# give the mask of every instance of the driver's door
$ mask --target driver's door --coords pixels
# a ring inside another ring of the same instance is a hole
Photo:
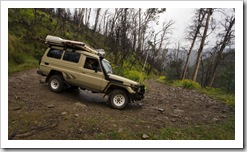
[[[80,85],[86,88],[87,89],[89,89],[97,91],[102,91],[102,82],[104,79],[104,75],[100,66],[98,59],[86,56],[84,56],[84,63],[82,68],[81,69],[81,73],[79,75],[79,81]],[[89,65],[90,64],[92,65]]]

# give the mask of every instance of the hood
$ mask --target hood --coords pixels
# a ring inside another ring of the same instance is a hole
[[[119,76],[113,74],[109,74],[109,78],[119,81],[123,82],[123,84],[128,85],[137,85],[140,84],[132,80]]]

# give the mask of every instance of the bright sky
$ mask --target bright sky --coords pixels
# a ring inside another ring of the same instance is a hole
[[[167,46],[170,47],[179,41],[180,41],[180,44],[185,44],[186,42],[186,41],[182,39],[185,37],[185,32],[186,28],[190,25],[192,21],[192,17],[194,16],[196,9],[197,8],[167,8],[166,12],[160,16],[160,23],[162,23],[165,19],[166,21],[171,19],[175,21],[174,25],[173,26],[173,33],[171,36],[170,44],[171,43],[173,44],[169,45]],[[216,40],[215,38],[217,33],[222,30],[222,26],[221,29],[216,29],[211,33],[207,39],[207,41],[209,41],[208,45],[205,46],[205,48],[212,47],[215,45]],[[212,18],[216,19],[217,21],[217,23],[225,18],[219,11],[219,9],[215,11],[214,12]],[[226,14],[231,14],[233,10],[231,9],[233,8],[225,9],[225,11],[228,13]],[[190,42],[187,41],[187,44],[190,44]],[[210,31],[211,30],[208,30],[208,34]],[[200,44],[195,44],[198,45]]]
[[[183,39],[184,35],[184,30],[185,32],[186,27],[188,27],[190,22],[191,22],[191,18],[192,18],[195,12],[195,8],[167,8],[165,12],[161,15],[160,16],[160,23],[162,24],[163,20],[168,21],[172,19],[175,22],[173,26],[173,35],[172,33],[170,42],[172,43],[176,43],[180,40]],[[160,26],[159,28],[161,28]]]
[[[160,16],[160,20],[169,20],[171,19],[175,21],[175,25],[174,23],[173,28],[174,28],[172,37],[174,40],[178,40],[182,38],[186,27],[188,26],[190,22],[192,17],[193,17],[195,10],[194,8],[175,8],[177,9],[171,8],[167,8],[166,12]]]

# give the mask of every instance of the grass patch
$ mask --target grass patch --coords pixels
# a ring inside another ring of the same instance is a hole
[[[22,64],[18,64],[13,62],[8,62],[8,73],[11,74],[25,70],[26,70],[38,67],[38,61],[33,57],[29,56],[25,56],[24,58],[23,56],[23,62]]]
[[[206,88],[201,89],[200,92],[208,95],[208,96],[216,98],[222,100],[220,101],[224,101],[227,105],[234,106],[235,106],[235,96],[234,94],[230,94],[223,91],[219,89],[215,88],[206,87]]]
[[[213,98],[219,99],[219,100],[224,102],[225,103],[230,106],[235,106],[235,95],[230,93],[228,93],[222,90],[217,88],[207,87],[204,88],[200,86],[200,84],[191,80],[186,79],[184,80],[168,81],[165,76],[162,76],[158,78],[157,81],[161,83],[165,83],[172,86],[185,88],[186,89],[192,89],[204,94],[205,94]]]
[[[141,84],[145,83],[144,82],[144,77],[140,72],[133,70],[129,71],[124,72],[124,77],[132,80],[138,82],[140,81]]]
[[[166,81],[166,76],[161,76],[156,80],[161,83],[165,83]]]
[[[208,125],[204,125],[194,126],[182,128],[165,128],[161,129],[161,132],[159,136],[151,136],[152,138],[162,140],[234,140],[235,138],[235,122],[233,117],[226,122],[222,124]]]
[[[148,130],[140,132],[135,132],[133,133],[131,129],[126,129],[125,128],[123,132],[119,132],[116,130],[109,130],[105,132],[102,132],[96,136],[96,139],[101,140],[109,139],[112,140],[141,140],[141,137],[144,132],[148,135],[150,140],[235,140],[235,121],[234,116],[230,118],[225,122],[220,124],[197,125],[175,128],[174,127],[162,128],[158,131],[148,131]]]
[[[186,89],[193,89],[197,90],[201,88],[200,84],[191,80],[185,79],[184,80],[180,80],[174,81],[172,83],[173,86],[182,87]]]
[[[113,140],[117,140],[121,139],[120,135],[117,131],[113,131],[111,130],[104,133],[101,133],[96,136],[96,139],[101,140],[108,139]]]

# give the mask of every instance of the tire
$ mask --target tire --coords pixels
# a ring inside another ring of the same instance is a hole
[[[64,84],[63,77],[59,75],[54,75],[50,77],[49,82],[49,89],[53,92],[54,92],[58,93],[62,91],[64,87]]]
[[[111,106],[112,107],[116,109],[124,109],[128,103],[129,102],[129,98],[126,92],[122,90],[114,90],[110,93],[109,98],[110,99],[108,99]]]

